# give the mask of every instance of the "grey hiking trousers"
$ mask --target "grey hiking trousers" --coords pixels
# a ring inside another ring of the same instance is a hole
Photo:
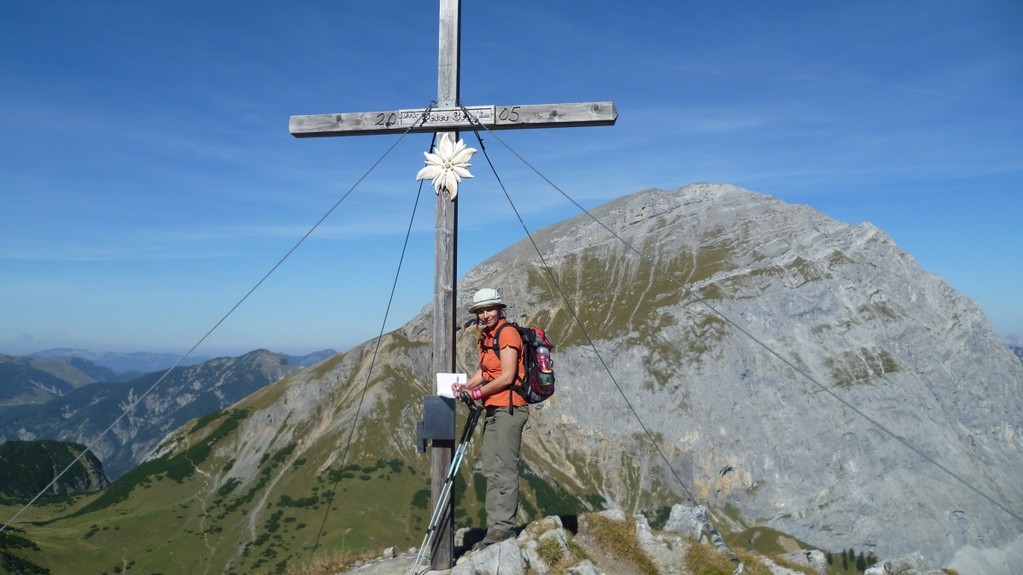
[[[486,506],[488,531],[512,531],[517,524],[516,519],[519,502],[519,475],[518,466],[523,428],[528,418],[528,406],[510,408],[506,407],[487,408],[483,432],[482,470],[487,481]]]

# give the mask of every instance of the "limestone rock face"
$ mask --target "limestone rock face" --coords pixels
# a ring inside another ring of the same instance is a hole
[[[715,506],[733,505],[747,517],[826,548],[869,548],[880,556],[918,551],[931,560],[946,561],[962,546],[1002,547],[1023,531],[1023,432],[1023,366],[996,337],[978,306],[927,271],[872,224],[842,224],[810,209],[729,186],[700,184],[672,191],[650,190],[624,197],[591,212],[601,225],[585,214],[533,234],[550,274],[527,239],[473,269],[459,287],[463,300],[484,285],[500,289],[512,319],[546,326],[556,345],[557,395],[532,415],[526,441],[544,465],[572,478],[582,490],[597,490],[611,506],[630,510],[657,504],[645,494],[668,492]]]

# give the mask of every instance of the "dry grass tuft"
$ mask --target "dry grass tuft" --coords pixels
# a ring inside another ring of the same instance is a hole
[[[606,551],[635,565],[643,575],[659,575],[659,571],[647,553],[643,550],[638,541],[635,532],[635,521],[630,518],[623,522],[613,520],[598,514],[591,514],[586,516],[590,535],[599,542]]]
[[[686,563],[692,575],[731,575],[737,566],[728,555],[719,551],[712,545],[693,541],[689,546],[686,557]],[[735,553],[743,563],[745,575],[770,575],[771,571],[758,557],[744,550],[740,550]]]
[[[360,562],[372,559],[380,554],[364,553],[357,554],[341,552],[336,552],[327,556],[315,558],[305,565],[293,568],[289,568],[285,575],[334,575],[346,571]]]

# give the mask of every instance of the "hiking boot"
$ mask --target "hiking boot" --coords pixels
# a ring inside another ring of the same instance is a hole
[[[484,539],[476,543],[472,548],[474,551],[478,551],[497,543],[515,537],[515,533],[513,531],[489,530],[488,531]]]

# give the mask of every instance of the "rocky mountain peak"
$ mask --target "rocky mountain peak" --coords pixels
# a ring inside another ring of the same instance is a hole
[[[536,441],[544,463],[587,484],[591,472],[604,499],[626,509],[642,504],[622,497],[636,487],[681,489],[643,441],[637,417],[654,432],[675,471],[701,502],[738,508],[748,518],[825,545],[868,545],[884,553],[912,549],[941,562],[982,547],[1023,542],[1018,502],[1023,496],[1023,447],[1020,363],[996,338],[978,306],[918,264],[879,229],[868,223],[845,225],[812,210],[729,186],[698,184],[672,191],[649,190],[625,197],[533,235],[544,259],[570,301],[564,302],[528,239],[476,267],[458,288],[464,299],[484,285],[500,289],[515,319],[546,325],[558,344],[559,391],[556,403],[533,419],[534,430],[564,436],[562,442]],[[595,353],[609,366],[605,374]]]

